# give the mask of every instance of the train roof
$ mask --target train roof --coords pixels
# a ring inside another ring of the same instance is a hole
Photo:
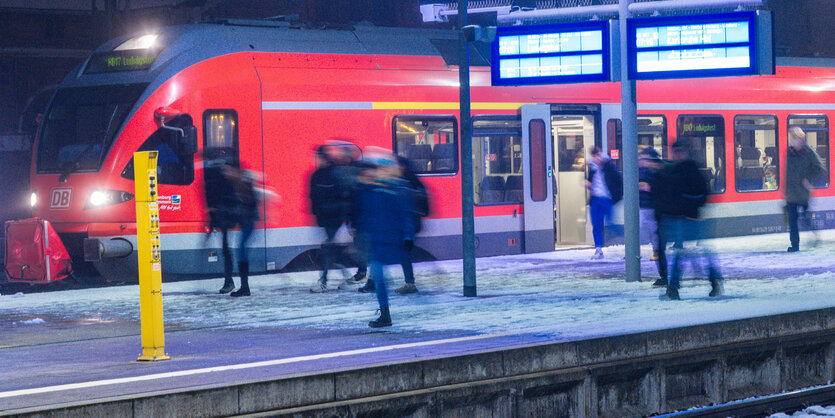
[[[427,56],[439,56],[449,58],[457,53],[458,32],[450,30],[382,27],[357,25],[340,28],[314,29],[288,24],[270,24],[271,22],[222,20],[214,23],[203,23],[166,27],[157,32],[158,54],[151,65],[142,71],[103,72],[91,73],[89,57],[64,80],[64,87],[145,82],[151,83],[155,80],[166,79],[194,64],[213,57],[242,52],[314,53],[319,54]],[[139,36],[135,35],[116,38],[98,47],[90,57],[114,51],[124,43]]]

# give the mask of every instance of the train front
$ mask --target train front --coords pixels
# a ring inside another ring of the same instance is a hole
[[[30,175],[32,215],[47,220],[58,233],[72,258],[74,270],[88,277],[94,266],[106,279],[135,280],[136,263],[134,254],[136,228],[132,153],[138,150],[158,150],[161,164],[183,165],[182,176],[193,175],[193,160],[197,145],[191,118],[177,110],[179,97],[165,80],[171,78],[166,73],[166,53],[159,43],[165,40],[165,34],[152,34],[114,40],[98,49],[63,81],[52,98],[37,136]],[[193,178],[176,179],[168,190],[160,190],[160,197],[182,194],[175,184],[188,185]],[[172,169],[174,178],[180,175]]]

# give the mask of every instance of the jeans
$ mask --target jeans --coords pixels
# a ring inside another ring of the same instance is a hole
[[[808,204],[796,203],[787,203],[786,208],[788,215],[789,230],[791,247],[795,248],[799,248],[799,237],[798,218],[802,216],[802,222],[807,229],[812,229],[810,220],[808,214]],[[802,209],[803,214],[799,215],[799,209]]]
[[[676,289],[680,288],[680,281],[682,274],[682,264],[688,260],[693,267],[707,268],[708,277],[711,282],[721,279],[716,258],[712,251],[706,248],[692,247],[683,247],[674,250],[673,259],[669,274],[668,286]],[[698,239],[702,225],[701,221],[680,217],[664,217],[661,221],[661,231],[664,241],[686,242]]]
[[[253,232],[254,226],[253,222],[248,222],[239,226],[241,226],[241,234],[236,255],[238,263],[248,263],[248,253],[246,247],[246,245]],[[233,267],[233,261],[231,251],[228,244],[228,228],[221,228],[222,238],[222,252],[224,259],[224,269],[225,277],[230,278],[232,277]]]
[[[354,237],[354,245],[356,250],[356,254],[355,258],[357,263],[358,273],[366,274],[368,267],[368,241],[364,234],[356,233]],[[409,252],[405,252],[405,258],[401,263],[405,278],[405,283],[410,284],[415,284],[415,278]],[[372,278],[374,277],[372,273]]]
[[[656,219],[654,210],[650,208],[640,208],[640,235],[641,243],[650,242],[654,251],[658,251],[659,247],[658,242],[658,224]]]
[[[384,265],[378,262],[373,261],[370,263],[371,277],[373,278],[377,297],[380,308],[388,308],[389,304],[386,280],[384,273]]]
[[[593,231],[593,235],[595,247],[602,248],[604,244],[604,222],[605,218],[610,216],[613,201],[609,198],[605,197],[591,197],[589,204],[590,208]]]
[[[328,272],[336,254],[336,248],[333,242],[336,234],[341,225],[330,225],[324,227],[327,236],[326,241],[321,245],[322,267],[321,279],[326,281]]]

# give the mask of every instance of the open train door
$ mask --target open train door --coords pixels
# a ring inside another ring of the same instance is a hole
[[[555,239],[552,140],[551,135],[551,107],[547,103],[521,106],[522,132],[523,182],[524,200],[524,252],[529,253],[553,251],[555,247]]]

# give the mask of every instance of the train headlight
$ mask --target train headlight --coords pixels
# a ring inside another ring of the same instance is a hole
[[[29,199],[30,207],[34,209],[35,208],[37,207],[38,200],[38,196],[36,191],[32,191]]]
[[[125,202],[133,199],[134,195],[128,192],[113,190],[96,189],[91,192],[83,209],[95,209]]]

